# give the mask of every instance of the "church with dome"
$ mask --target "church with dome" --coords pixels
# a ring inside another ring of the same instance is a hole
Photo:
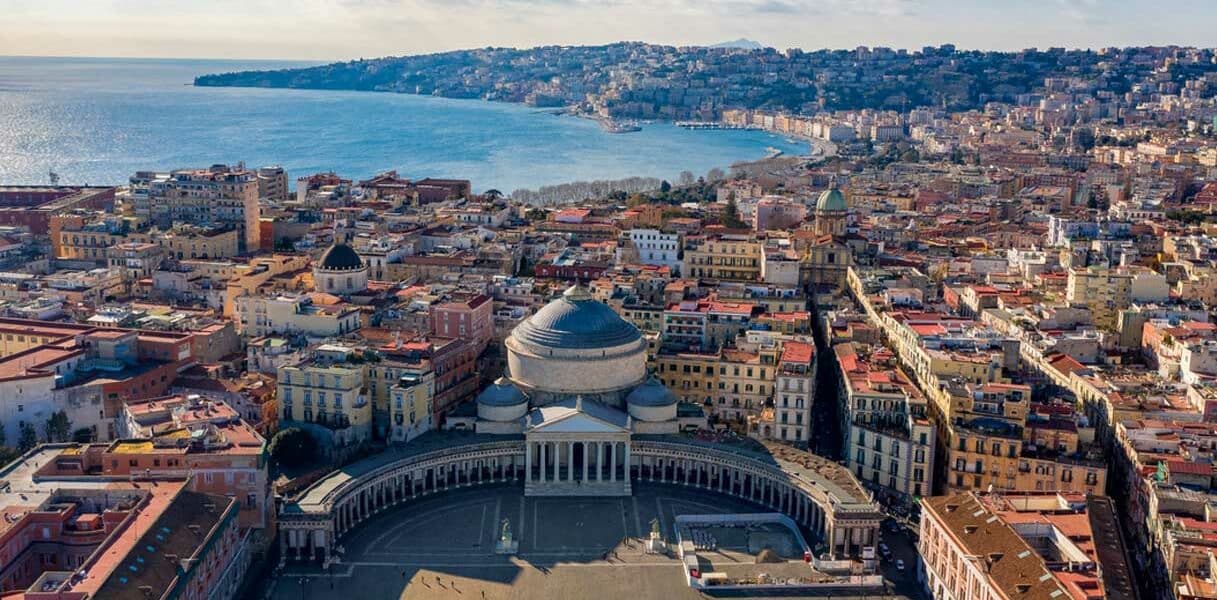
[[[369,274],[368,265],[353,248],[342,242],[336,242],[325,251],[315,265],[313,275],[315,291],[343,296],[363,291],[368,288]]]
[[[844,286],[848,269],[852,263],[854,252],[847,242],[848,205],[845,197],[834,180],[829,189],[822,192],[815,203],[812,230],[814,237],[806,248],[800,262],[800,281],[818,288],[840,288]]]
[[[617,475],[629,462],[630,436],[671,434],[706,426],[702,407],[681,404],[676,394],[647,372],[647,344],[640,331],[580,286],[572,286],[514,329],[505,342],[508,373],[484,389],[476,398],[476,415],[453,416],[447,426],[471,429],[485,435],[524,436],[530,462],[542,465],[538,477],[527,480],[525,490],[528,495],[629,495],[629,479]]]

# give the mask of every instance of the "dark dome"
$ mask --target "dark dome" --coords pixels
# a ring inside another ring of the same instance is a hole
[[[641,334],[635,326],[624,320],[605,304],[594,299],[584,290],[575,285],[565,291],[562,298],[552,301],[514,329],[512,337],[525,343],[543,347],[559,349],[581,349],[614,347],[624,345],[641,339]]]
[[[483,390],[477,397],[478,404],[496,406],[512,406],[527,402],[527,398],[511,381],[504,377],[500,377],[494,382]]]
[[[644,383],[633,390],[626,398],[627,403],[631,405],[656,407],[672,405],[678,403],[678,396],[652,375]]]
[[[358,253],[349,246],[343,243],[335,243],[321,256],[321,268],[328,270],[355,270],[363,268],[364,264]]]

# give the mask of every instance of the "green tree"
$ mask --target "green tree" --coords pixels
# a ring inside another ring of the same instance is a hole
[[[94,441],[95,435],[93,428],[89,427],[81,427],[72,432],[72,441],[83,444],[86,443],[90,443]]]
[[[280,431],[273,436],[269,447],[269,451],[272,457],[283,466],[294,467],[304,465],[313,459],[316,454],[316,442],[308,432],[296,427],[290,427]]]
[[[19,426],[19,435],[17,447],[18,451],[23,453],[31,449],[38,444],[38,439],[37,432],[33,424],[22,421]]]
[[[660,193],[666,194],[670,192],[672,188],[671,184],[666,180],[662,180],[660,187]]]
[[[524,218],[530,222],[543,221],[548,218],[548,213],[544,209],[538,208],[532,208],[525,212]]]
[[[71,423],[67,416],[65,411],[61,410],[53,413],[44,426],[45,439],[49,442],[63,442],[67,441],[71,430]]]
[[[740,218],[738,208],[735,199],[732,198],[728,200],[720,221],[722,225],[729,228],[738,229],[748,227]]]
[[[486,190],[482,195],[485,199],[493,201],[499,199],[503,197],[503,193],[499,190],[491,188],[493,189]]]

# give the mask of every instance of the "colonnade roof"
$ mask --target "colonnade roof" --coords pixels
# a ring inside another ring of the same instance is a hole
[[[873,510],[874,506],[869,494],[846,468],[833,461],[806,451],[775,443],[762,443],[749,438],[731,442],[719,442],[702,440],[688,435],[634,435],[632,440],[676,443],[736,454],[762,462],[781,469],[787,473],[798,476],[823,488],[840,502],[846,510]]]
[[[837,502],[837,510],[868,512],[875,511],[875,506],[868,493],[846,468],[828,459],[783,445],[770,443],[765,444],[749,439],[727,442],[702,440],[689,435],[632,435],[630,440],[642,442],[659,442],[686,446],[695,453],[699,450],[732,454],[768,465],[820,487]],[[283,513],[311,513],[326,512],[325,501],[334,492],[350,481],[401,461],[436,451],[458,451],[462,448],[494,443],[523,443],[525,436],[484,434],[450,430],[428,432],[403,445],[394,447],[331,472],[312,484],[284,506]]]
[[[440,450],[455,450],[461,447],[497,442],[523,441],[523,435],[492,435],[453,430],[436,430],[424,433],[404,445],[390,447],[383,452],[367,457],[332,471],[311,485],[290,502],[284,504],[284,512],[305,512],[324,511],[323,502],[332,492],[351,480],[358,478],[402,460]]]

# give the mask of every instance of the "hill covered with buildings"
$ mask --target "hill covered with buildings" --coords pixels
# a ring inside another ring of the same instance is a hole
[[[621,42],[602,46],[546,46],[527,49],[483,48],[422,55],[364,59],[305,68],[213,74],[196,77],[195,85],[383,91],[525,103],[541,107],[570,106],[608,118],[717,119],[725,108],[766,109],[807,113],[827,110],[904,109],[927,106],[958,110],[979,108],[992,101],[1010,102],[1071,81],[1084,82],[1088,93],[1122,95],[1151,73],[1160,84],[1176,84],[1217,68],[1212,62],[1160,64],[1153,48],[1111,48],[1100,50],[1032,49],[1016,52],[966,51],[947,45],[911,51],[878,47],[847,50],[817,50],[723,47],[674,47],[635,42]]]

